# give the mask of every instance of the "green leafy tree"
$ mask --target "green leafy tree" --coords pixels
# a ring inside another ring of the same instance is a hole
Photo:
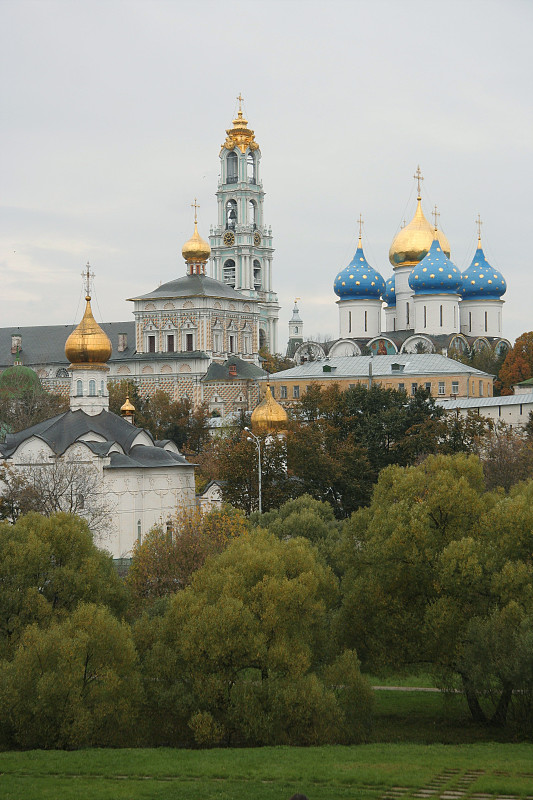
[[[31,512],[12,525],[6,522],[0,523],[0,638],[0,656],[12,653],[26,626],[33,623],[45,625],[73,610],[81,600],[105,604],[116,614],[121,614],[127,605],[125,590],[113,567],[112,558],[94,545],[92,535],[85,521],[73,515],[61,513],[46,517]]]
[[[141,620],[136,628],[148,695],[147,717],[154,719],[162,742],[209,744],[316,744],[325,742],[358,740],[370,716],[370,691],[365,682],[349,674],[350,690],[356,691],[360,716],[356,725],[345,715],[332,686],[327,685],[321,675],[326,665],[334,663],[336,654],[328,625],[329,613],[337,599],[337,582],[332,572],[320,562],[311,544],[300,537],[285,542],[261,530],[233,541],[225,551],[209,561],[193,575],[190,585],[171,599],[167,612],[155,622]],[[338,681],[338,670],[330,678]]]
[[[205,513],[196,508],[177,511],[166,527],[158,526],[151,529],[140,544],[135,546],[131,565],[127,575],[126,582],[130,591],[133,608],[136,612],[159,598],[172,594],[188,585],[194,572],[202,566],[208,556],[222,551],[232,539],[239,537],[247,532],[247,523],[242,513],[230,507],[225,507]]]
[[[44,629],[35,624],[27,627],[11,662],[0,662],[0,728],[4,742],[26,748],[71,748],[95,746],[135,745],[135,725],[141,699],[141,684],[136,652],[129,627],[120,622],[104,607],[82,603],[63,619]]]
[[[285,370],[294,367],[294,361],[291,359],[278,354],[271,354],[265,346],[260,348],[259,353],[260,357],[263,359],[262,366],[264,370],[271,374]]]

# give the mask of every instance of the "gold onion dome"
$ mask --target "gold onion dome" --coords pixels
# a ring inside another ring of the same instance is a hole
[[[284,408],[278,403],[272,395],[271,390],[269,385],[267,385],[265,395],[263,399],[256,407],[252,413],[251,418],[252,427],[255,432],[270,434],[286,431],[288,426],[288,415]]]
[[[186,262],[206,262],[209,258],[211,251],[209,244],[199,236],[197,226],[197,222],[195,219],[193,236],[183,245],[182,254]]]
[[[71,364],[105,364],[111,356],[112,348],[110,339],[94,319],[90,303],[91,297],[87,293],[86,298],[86,307],[84,315],[78,326],[69,336],[65,346],[65,353]]]
[[[389,260],[394,268],[402,266],[415,266],[426,256],[430,249],[435,236],[435,229],[423,214],[420,195],[417,202],[417,208],[414,216],[410,223],[400,230],[393,240],[389,252]],[[450,258],[450,247],[447,239],[441,231],[437,230],[436,234],[442,250]]]
[[[132,415],[135,411],[136,409],[135,408],[129,399],[129,396],[127,396],[125,401],[120,410],[122,415],[124,416],[128,415]]]

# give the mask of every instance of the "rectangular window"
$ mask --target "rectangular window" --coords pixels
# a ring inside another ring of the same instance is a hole
[[[367,327],[368,315],[368,311],[365,310],[364,321],[364,327],[365,333],[368,329]]]
[[[352,330],[352,312],[350,311],[348,312],[349,318],[349,332],[353,331]]]
[[[520,404],[520,415],[524,414],[523,413],[523,404]]]
[[[459,392],[459,382],[457,381],[452,381],[452,394],[457,395]]]
[[[175,350],[174,339],[174,335],[167,335],[167,351],[170,352],[174,352]]]
[[[472,328],[472,314],[473,313],[469,312],[469,332],[471,332]]]
[[[414,395],[416,394],[417,388],[417,383],[415,382],[414,381],[411,385],[411,394]]]
[[[425,388],[430,394],[431,392],[431,382],[426,382],[425,384]]]
[[[485,323],[485,332],[487,332],[488,328],[488,313],[489,312],[485,311],[484,319]]]
[[[293,388],[293,398],[295,399],[299,399],[300,395],[300,389],[299,385],[294,385]]]
[[[483,388],[483,383],[480,379],[479,384],[479,396],[483,396],[484,393]]]
[[[423,307],[424,315],[424,328],[428,327],[427,326],[427,307],[425,306]]]
[[[501,406],[498,406],[498,416],[501,417]]]
[[[235,351],[235,337],[234,335],[230,335],[229,338],[229,349],[230,353],[234,353]]]
[[[443,325],[443,307],[444,306],[440,305],[440,327],[444,326]]]
[[[410,319],[410,311],[409,304],[407,301],[406,308],[406,321],[407,327],[409,327]]]
[[[439,381],[438,386],[438,394],[441,395],[445,395],[445,381]]]
[[[458,306],[454,305],[454,328],[458,327],[457,326],[457,307]]]
[[[187,333],[186,336],[186,351],[191,352],[193,351],[193,334],[191,333]]]
[[[404,392],[405,390],[405,384],[403,383],[398,383],[398,391],[400,391]]]
[[[150,335],[149,337],[148,335],[148,352],[153,353],[157,352],[156,351],[156,338],[154,335]]]
[[[394,317],[393,322],[393,330],[396,331],[396,317]]]
[[[282,386],[284,385],[280,386],[280,399],[287,399],[287,386]]]
[[[221,350],[220,345],[221,337],[219,333],[215,333],[214,336],[214,351],[218,354]]]

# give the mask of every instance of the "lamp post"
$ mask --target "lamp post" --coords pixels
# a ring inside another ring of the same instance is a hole
[[[262,513],[262,480],[261,457],[261,450],[260,441],[258,437],[247,427],[243,429],[249,434],[246,441],[254,441],[257,447],[258,455],[258,507],[259,513]]]

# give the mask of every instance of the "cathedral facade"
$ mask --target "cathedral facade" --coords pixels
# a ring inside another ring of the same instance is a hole
[[[110,380],[132,380],[145,396],[164,389],[173,400],[188,398],[195,407],[205,402],[210,413],[222,416],[243,410],[251,410],[259,400],[259,379],[264,373],[260,366],[259,350],[262,345],[276,352],[279,303],[273,288],[272,264],[273,252],[271,228],[264,222],[264,194],[260,173],[261,152],[240,106],[220,152],[220,175],[217,193],[218,223],[211,228],[211,246],[199,235],[195,201],[194,234],[182,249],[185,266],[184,273],[151,291],[131,297],[134,321],[101,324],[113,346],[108,363]],[[23,364],[35,370],[46,388],[65,394],[69,393],[71,371],[64,353],[64,343],[72,328],[67,325],[0,329],[0,370],[11,366],[17,353]],[[209,261],[212,275],[206,274]]]
[[[436,216],[432,226],[423,213],[420,186],[422,178],[419,167],[415,176],[418,183],[417,207],[413,219],[398,232],[390,247],[389,258],[394,274],[386,279],[367,262],[362,243],[361,228],[357,249],[350,263],[336,274],[333,286],[339,311],[339,338],[329,343],[305,342],[294,348],[295,363],[331,357],[370,355],[393,355],[397,353],[439,354],[462,353],[489,348],[500,355],[511,346],[503,336],[502,309],[506,283],[501,273],[487,262],[482,246],[479,219],[478,245],[471,263],[463,273],[450,259],[450,246],[444,233],[437,228]]]

